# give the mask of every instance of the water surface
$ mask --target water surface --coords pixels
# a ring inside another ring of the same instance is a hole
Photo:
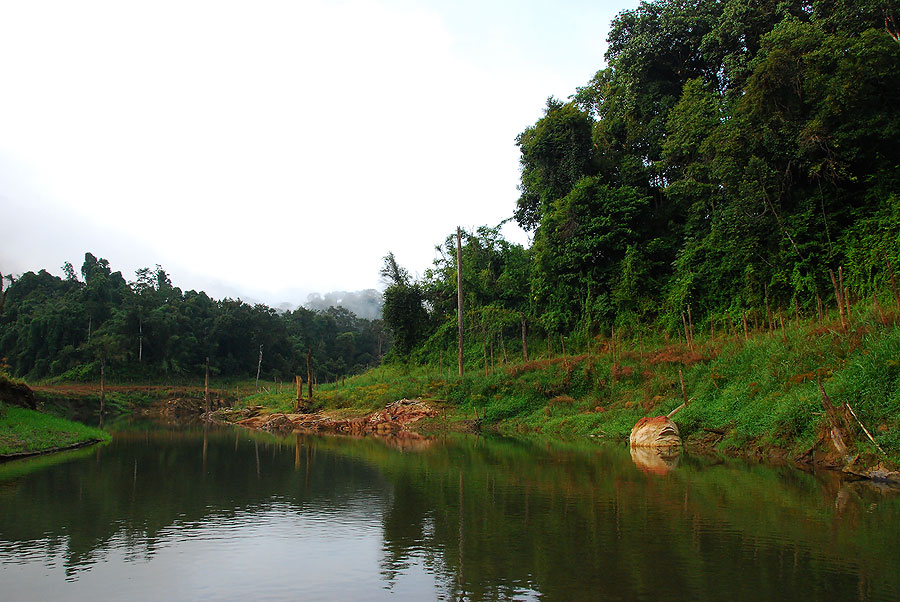
[[[682,457],[668,462],[631,455],[625,446],[456,436],[428,440],[295,436],[281,438],[239,430],[198,428],[185,430],[132,429],[118,432],[110,445],[0,466],[0,597],[4,600],[206,599],[401,600],[638,600],[658,598],[732,600],[900,600],[900,497],[888,488],[841,481],[838,477],[715,459]]]

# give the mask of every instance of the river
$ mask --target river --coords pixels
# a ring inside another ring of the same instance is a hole
[[[0,599],[5,600],[509,600],[900,600],[900,494],[886,486],[842,481],[835,473],[808,474],[794,468],[756,465],[730,459],[684,456],[667,463],[633,457],[624,445],[455,435],[430,439],[393,439],[272,435],[229,428],[165,429],[136,425],[118,430],[109,445],[0,465]]]

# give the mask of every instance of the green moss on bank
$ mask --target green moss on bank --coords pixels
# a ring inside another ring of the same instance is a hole
[[[0,456],[31,453],[37,453],[94,441],[107,441],[112,437],[102,430],[23,408],[5,406],[0,417]]]

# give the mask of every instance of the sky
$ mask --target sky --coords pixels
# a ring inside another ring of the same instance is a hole
[[[389,250],[412,274],[422,274],[435,258],[434,248],[459,225],[467,229],[500,223],[514,212],[519,175],[517,134],[540,118],[548,96],[565,99],[602,67],[610,20],[638,1],[315,0],[234,2],[83,0],[0,0],[0,241],[0,272],[15,275],[44,268],[59,276],[66,260],[79,269],[86,251],[107,259],[129,282],[138,268],[163,265],[177,287],[275,305],[303,303],[309,293],[383,287],[377,274]],[[510,223],[503,232],[512,241],[529,244],[528,235]]]

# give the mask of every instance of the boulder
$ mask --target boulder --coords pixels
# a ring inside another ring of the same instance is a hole
[[[630,447],[680,447],[682,443],[677,426],[668,416],[642,417],[634,427],[630,436]]]

